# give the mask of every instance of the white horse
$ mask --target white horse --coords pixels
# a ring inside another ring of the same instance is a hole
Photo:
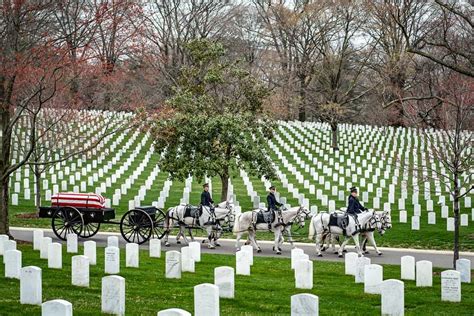
[[[375,250],[378,255],[382,255],[382,252],[379,251],[376,245],[374,234],[376,229],[382,237],[388,228],[389,230],[392,226],[390,212],[388,211],[376,211],[375,213],[378,218],[380,222],[380,230],[377,226],[377,222],[373,221],[368,222],[361,228],[360,235],[363,237],[361,241],[360,246],[365,255],[366,254],[370,253],[365,249],[367,241],[371,243]],[[329,248],[331,242],[332,249],[334,253],[337,253],[335,247],[335,237],[332,233],[330,236],[326,236],[327,240],[327,248]],[[346,241],[339,246],[342,247],[343,252],[345,251]],[[322,251],[324,251],[326,247],[323,247]]]
[[[316,251],[318,256],[322,258],[321,248],[321,244],[325,235],[329,234],[344,235],[343,230],[337,226],[329,226],[330,217],[330,213],[320,213],[312,218],[309,229],[309,236],[308,238],[312,240],[316,235],[315,242],[316,240]],[[348,215],[348,223],[345,231],[347,236],[352,237],[355,243],[356,250],[359,256],[363,256],[362,252],[359,245],[359,233],[354,216]],[[356,215],[359,224],[362,228],[367,222],[372,221],[376,222],[377,227],[380,228],[380,223],[374,211],[367,211]],[[342,257],[343,248],[339,248],[339,256]]]
[[[305,220],[311,213],[302,206],[294,207],[281,212],[281,219],[279,218],[278,213],[275,213],[275,217],[271,225],[271,231],[274,232],[274,240],[275,244],[273,249],[277,254],[281,254],[281,248],[280,246],[283,241],[282,234],[286,227],[296,223],[303,228],[305,224]],[[240,250],[240,239],[244,233],[248,232],[250,241],[254,248],[261,253],[261,249],[257,243],[256,238],[256,231],[268,231],[269,227],[268,223],[257,223],[257,214],[261,211],[257,209],[252,211],[244,212],[237,217],[234,225],[233,232],[237,235],[236,240],[236,248]]]
[[[168,238],[172,229],[176,223],[179,225],[179,231],[176,237],[176,240],[179,245],[180,239],[182,236],[187,245],[188,241],[185,235],[185,229],[188,228],[191,239],[193,241],[192,228],[203,228],[207,231],[208,247],[214,249],[216,245],[219,245],[217,241],[221,234],[222,230],[221,224],[227,223],[231,224],[233,217],[232,213],[233,209],[232,205],[225,201],[217,205],[214,210],[215,218],[213,219],[211,214],[210,207],[204,206],[202,208],[202,214],[197,218],[186,213],[186,208],[190,205],[183,204],[167,209],[164,225],[165,234],[164,235],[165,246],[169,246]],[[197,206],[192,208],[197,209]]]

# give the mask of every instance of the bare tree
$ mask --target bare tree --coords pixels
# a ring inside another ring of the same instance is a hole
[[[430,101],[417,98],[406,98],[400,100],[413,125],[420,129],[428,144],[429,162],[421,171],[429,178],[433,179],[448,188],[453,202],[453,211],[455,226],[453,248],[453,267],[456,268],[456,261],[459,257],[460,242],[459,238],[460,220],[460,202],[473,188],[474,173],[472,167],[474,163],[474,153],[472,149],[474,144],[474,133],[472,129],[474,125],[474,81],[469,78],[452,71],[449,71],[440,79]],[[438,119],[437,129],[433,131],[427,123],[435,111]],[[437,168],[431,163],[436,163],[442,167]]]
[[[315,69],[320,59],[321,53],[320,49],[324,44],[324,39],[332,36],[336,22],[336,17],[326,12],[330,1],[267,1],[253,0],[263,24],[265,28],[262,34],[278,56],[278,60],[282,74],[280,85],[294,86],[298,96],[298,119],[302,121],[306,120],[307,116],[308,99],[307,92],[310,84],[314,77]]]
[[[428,22],[431,18],[432,12],[428,3],[424,1],[408,0],[404,1],[392,0],[385,1],[366,1],[365,5],[368,11],[368,22],[365,33],[374,39],[375,48],[372,60],[374,69],[383,83],[382,96],[381,102],[385,104],[404,96],[407,90],[411,90],[416,83],[411,80],[414,73],[413,68],[413,59],[412,54],[408,52],[409,42],[424,33],[428,27]],[[400,103],[395,101],[391,106],[396,110],[391,121],[391,125],[398,126],[406,126],[405,120],[406,116]],[[407,32],[402,32],[404,27]],[[397,16],[397,22],[393,19]],[[403,28],[399,26],[403,24]]]

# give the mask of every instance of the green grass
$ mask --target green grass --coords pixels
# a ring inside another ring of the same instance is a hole
[[[435,202],[434,210],[437,214],[437,222],[434,226],[427,223],[426,205],[422,191],[418,200],[422,210],[420,231],[412,231],[410,223],[414,207],[411,203],[412,186],[411,181],[413,174],[418,173],[420,189],[423,190],[421,173],[409,169],[410,183],[406,205],[408,213],[408,223],[404,224],[399,223],[398,200],[401,196],[401,182],[403,171],[408,166],[402,166],[396,186],[395,202],[392,206],[393,229],[382,238],[378,237],[377,241],[379,246],[445,249],[452,249],[453,232],[446,231],[446,219],[441,219],[441,207],[436,205],[437,197],[432,191],[432,198]],[[325,149],[319,154],[312,152],[313,156],[324,165],[334,167],[329,163],[331,159],[339,161],[338,157],[344,154],[344,142],[353,141],[353,135],[341,129],[340,134],[341,151],[337,154],[326,149],[330,135],[328,130],[295,126],[294,129],[309,132],[299,142],[309,149],[313,145]],[[17,215],[35,212],[33,193],[30,201],[23,198],[23,183],[21,181],[20,206],[11,206],[10,222],[12,226],[37,227],[50,228],[50,220],[34,218],[24,218]],[[143,185],[158,161],[158,155],[154,154],[127,194],[123,195],[118,206],[114,206],[118,220],[128,209],[128,201],[133,199],[142,184]],[[336,201],[336,208],[345,207],[346,201],[339,201],[338,196],[333,196],[331,190],[327,190],[296,162],[295,158],[275,140],[273,140],[288,161],[307,179],[332,200]],[[294,175],[290,173],[273,151],[269,147],[265,149],[272,159],[286,175],[289,181],[298,187],[300,192],[310,199],[310,205],[316,205],[320,211],[328,208],[299,183]],[[469,226],[460,228],[461,251],[474,251],[474,222],[471,217],[472,208],[467,208],[461,202],[461,213],[469,215]],[[238,170],[233,170],[231,179],[236,197],[244,211],[251,210],[253,206]],[[109,198],[139,166],[151,145],[151,140],[148,140],[138,153],[135,160],[130,167],[104,195]],[[129,158],[142,140],[141,134],[125,152],[120,161],[92,186],[87,186],[88,191],[92,191],[109,177]],[[164,172],[160,172],[151,189],[147,193],[142,205],[149,205],[158,199],[159,194],[168,175]],[[184,182],[174,181],[170,190],[170,195],[165,204],[165,208],[177,205],[182,197]],[[374,190],[380,185],[385,168],[390,173],[380,201],[381,206],[388,201],[388,185],[395,173],[393,165],[384,164],[378,183],[374,184]],[[126,137],[118,144],[115,152],[110,152],[97,167],[104,167],[132,135],[134,131],[126,131]],[[259,194],[261,201],[265,203],[266,189],[262,181],[254,177],[250,177],[255,191]],[[341,172],[345,180],[344,185],[325,175],[325,179],[345,193],[352,179]],[[281,195],[285,197],[291,205],[296,205],[297,201],[279,181],[274,181]],[[198,204],[201,187],[201,183],[194,179],[190,200],[192,204]],[[382,136],[380,141],[391,148],[395,142],[401,144],[401,136]],[[212,178],[214,200],[220,200],[220,178]],[[386,161],[387,155],[379,153],[372,147],[368,150],[376,159],[375,168],[381,160]],[[298,157],[311,167],[318,167],[301,151],[297,151]],[[307,242],[307,227],[299,231],[296,239]],[[295,145],[278,129],[277,134],[288,144],[295,149]],[[104,225],[100,231],[118,231],[118,226]],[[349,156],[345,155],[345,162],[339,164],[346,170],[349,166]],[[370,200],[365,206],[372,207],[372,198],[376,196],[374,191],[368,195]],[[94,157],[86,157],[82,165],[91,164]],[[408,155],[409,167],[414,166],[414,156]],[[259,234],[259,238],[272,239],[272,234]],[[294,131],[287,127],[282,128],[288,132],[296,139]],[[113,138],[103,146],[107,148],[117,138]],[[360,135],[356,134],[355,141],[363,141]],[[94,168],[83,180],[84,181],[95,172]],[[361,193],[367,190],[367,186],[360,186]],[[435,182],[430,179],[431,189],[434,189]],[[418,165],[420,165],[422,152],[418,156]],[[35,184],[31,175],[30,188]],[[69,165],[78,159],[72,159],[66,163]],[[318,175],[323,175],[322,170],[317,169]],[[48,172],[45,178],[52,179]],[[447,193],[442,191],[448,202]],[[17,181],[13,177],[12,186]],[[230,233],[223,237],[233,237]],[[362,164],[356,164],[364,170]],[[72,190],[70,184],[67,189]]]
[[[321,315],[374,315],[380,313],[380,296],[364,294],[363,285],[354,283],[354,277],[344,275],[344,264],[314,261],[314,288],[310,290],[299,290],[294,288],[294,278],[289,259],[255,257],[250,276],[236,276],[235,299],[220,299],[221,315],[290,315],[290,295],[301,293],[312,293],[319,296]],[[121,274],[126,280],[126,315],[155,315],[160,310],[173,307],[178,307],[193,312],[193,286],[203,283],[213,283],[214,267],[235,265],[235,256],[203,254],[201,263],[196,263],[196,273],[182,273],[182,279],[174,280],[164,278],[164,252],[162,258],[149,258],[147,251],[140,251],[140,268],[124,268],[125,249],[121,249]],[[43,301],[61,298],[73,303],[74,315],[96,315],[100,313],[101,295],[101,279],[104,275],[104,248],[97,248],[97,265],[90,268],[90,288],[84,288],[71,286],[71,254],[66,254],[63,246],[63,270],[47,269],[47,260],[39,259],[39,251],[33,251],[31,244],[23,244],[18,247],[23,252],[23,266],[33,265],[42,268],[43,284]],[[440,302],[440,269],[434,269],[433,288],[417,288],[414,281],[405,281],[405,310],[407,315],[472,315],[474,308],[474,285],[462,283],[462,303]],[[0,278],[0,315],[40,315],[40,306],[19,305],[19,280]],[[384,279],[399,278],[400,266],[384,265]],[[0,275],[4,275],[3,265],[0,265]]]

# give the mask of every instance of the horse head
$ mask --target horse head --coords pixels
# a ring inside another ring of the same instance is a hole
[[[382,226],[382,227],[384,230],[387,229],[391,229],[392,227],[392,225],[390,211],[385,211],[380,215],[380,219]]]
[[[311,215],[310,211],[302,206],[300,206],[296,214],[295,221],[299,226],[301,228],[303,228],[305,225],[305,220],[311,217]]]

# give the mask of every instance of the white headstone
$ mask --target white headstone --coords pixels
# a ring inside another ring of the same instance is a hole
[[[380,288],[383,281],[383,267],[380,265],[374,264],[370,264],[363,267],[365,268],[364,275],[364,291],[365,293],[374,294],[378,294],[382,293]]]
[[[468,226],[468,220],[469,222],[468,214],[461,214],[460,217],[460,225],[463,226]]]
[[[434,212],[428,212],[428,224],[436,224],[436,213]]]
[[[84,255],[88,257],[89,259],[89,264],[92,265],[96,265],[96,242],[94,241],[88,241],[84,242]]]
[[[149,256],[153,258],[160,258],[161,256],[161,240],[156,238],[152,239],[151,239],[149,243]]]
[[[42,240],[41,244],[40,257],[42,259],[48,259],[48,247],[52,242],[52,238],[50,237],[43,237]]]
[[[200,262],[201,260],[201,246],[199,242],[191,242],[190,241],[189,246],[191,249],[193,256],[194,261],[196,262]]]
[[[73,311],[72,304],[69,302],[61,299],[57,299],[55,300],[51,300],[43,303],[42,306],[42,316],[71,316],[73,315]]]
[[[0,255],[4,255],[4,242],[9,240],[9,236],[7,235],[2,234],[1,236],[0,234]]]
[[[33,231],[33,249],[36,250],[41,250],[41,245],[42,239],[44,236],[43,230],[42,230],[37,229]],[[1,242],[1,238],[0,240]]]
[[[441,273],[441,301],[460,302],[461,300],[461,274],[459,271],[451,270],[446,270]]]
[[[415,280],[415,258],[412,256],[404,256],[402,257],[401,258],[401,279],[408,280]]]
[[[48,268],[58,269],[62,269],[62,245],[59,243],[50,243],[48,246]]]
[[[182,272],[190,272],[194,273],[195,271],[195,262],[192,255],[192,251],[190,247],[188,246],[181,248],[181,258],[182,268]]]
[[[181,253],[177,251],[167,251],[166,254],[166,270],[165,272],[166,278],[173,278],[180,279],[181,277]]]
[[[242,251],[237,251],[236,256],[236,274],[239,275],[250,275],[250,261],[248,257],[248,253],[245,252],[241,250]]]
[[[101,312],[118,315],[125,315],[125,279],[120,276],[112,275],[114,276],[107,276],[102,278],[101,303]]]
[[[400,316],[404,315],[404,284],[401,280],[390,279],[389,280],[383,281],[381,287],[381,315]]]
[[[447,231],[454,231],[454,218],[450,217],[448,217],[447,220]]]
[[[216,267],[214,270],[214,283],[219,289],[219,296],[225,298],[234,298],[235,279],[234,272],[234,268],[222,266],[223,267]]]
[[[291,269],[295,269],[296,261],[300,260],[301,256],[302,255],[304,254],[304,250],[300,248],[295,248],[291,250]]]
[[[81,255],[77,255],[72,257],[71,279],[72,279],[71,284],[76,286],[85,287],[89,287],[89,258],[85,256]]]
[[[407,223],[407,211],[400,211],[399,214],[399,222],[402,223]]]
[[[313,287],[313,262],[310,260],[300,260],[296,262],[295,271],[295,288],[302,289],[312,289]]]
[[[119,238],[116,236],[108,236],[107,239],[107,247],[115,247],[119,248]]]
[[[120,249],[114,246],[110,246],[105,248],[105,257],[104,255],[105,266],[104,264],[106,274],[116,274],[120,273]]]
[[[358,283],[363,283],[364,281],[365,266],[371,264],[371,262],[370,258],[364,257],[358,257],[356,260],[356,267],[355,282]]]
[[[220,316],[219,297],[219,289],[215,284],[203,283],[205,284],[196,285],[194,288],[194,316]]]
[[[416,286],[419,287],[431,287],[432,285],[432,262],[424,260],[420,261],[416,261]]]
[[[67,253],[77,253],[78,251],[78,237],[76,234],[72,233],[68,234],[67,235]]]
[[[191,313],[188,312],[184,310],[177,308],[171,308],[169,309],[163,310],[158,312],[157,316],[192,316]]]
[[[253,247],[250,245],[245,245],[241,247],[241,250],[247,253],[248,258],[251,266],[252,264],[253,266]]]
[[[318,296],[312,294],[306,293],[291,295],[291,316],[319,316],[319,300]]]
[[[461,282],[467,283],[471,283],[471,261],[468,259],[460,259],[456,260],[456,270],[460,272],[461,276]]]
[[[418,216],[412,216],[411,227],[412,230],[419,230],[420,228],[420,217]]]
[[[135,243],[127,243],[126,246],[126,267],[131,267],[138,268],[139,266],[139,245]]]
[[[22,304],[41,305],[42,301],[42,272],[40,268],[33,266],[28,266],[21,269],[20,274],[20,303]]]
[[[349,252],[345,254],[345,274],[348,275],[356,275],[356,263],[358,256],[358,254],[353,252]]]
[[[13,278],[20,279],[20,273],[22,265],[22,255],[21,251],[15,250],[9,250],[4,253],[5,271],[5,277],[8,278]]]

